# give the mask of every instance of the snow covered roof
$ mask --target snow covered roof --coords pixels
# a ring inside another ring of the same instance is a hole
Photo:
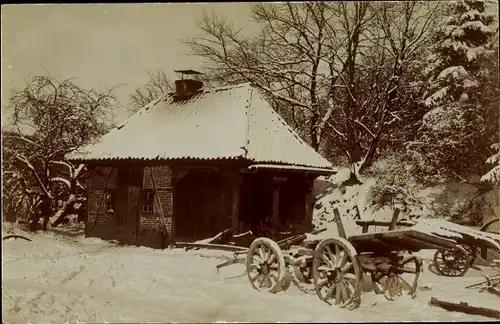
[[[167,160],[176,159],[233,159],[242,158],[255,163],[269,163],[302,166],[332,170],[332,164],[320,155],[298,136],[272,108],[259,91],[247,83],[234,86],[206,90],[187,101],[174,102],[170,97],[162,97],[152,102],[105,135],[97,142],[67,156],[69,160],[77,160],[83,162],[128,159],[152,160],[163,159]]]

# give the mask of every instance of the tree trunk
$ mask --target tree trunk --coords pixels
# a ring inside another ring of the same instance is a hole
[[[45,195],[39,198],[39,203],[35,205],[35,207],[28,219],[29,227],[30,231],[37,231],[39,228],[39,224],[40,218],[43,218],[43,222],[42,227],[45,231],[47,227],[47,220],[51,212],[51,208],[50,204],[51,202],[50,198]]]
[[[43,199],[41,209],[41,215],[43,218],[42,226],[42,230],[45,231],[47,230],[47,227],[52,210],[51,205],[51,201],[50,197],[44,196]]]
[[[312,116],[310,120],[311,124],[309,130],[311,145],[311,146],[317,153],[319,150],[319,148],[320,144],[318,140],[318,134],[317,130],[318,122],[319,119],[317,115],[316,114]]]
[[[70,181],[70,195],[67,200],[63,204],[61,208],[51,217],[51,226],[55,227],[61,224],[66,218],[70,214],[75,211],[74,208],[75,203],[79,201],[76,196],[77,188],[77,177],[72,177]],[[79,209],[78,216],[79,221],[81,217],[82,208]]]
[[[75,194],[71,194],[68,199],[68,200],[64,202],[62,206],[56,213],[52,218],[51,227],[55,227],[62,223],[64,220],[70,213],[74,208],[74,205],[77,201]]]

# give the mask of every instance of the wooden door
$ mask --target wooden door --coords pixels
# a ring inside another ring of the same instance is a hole
[[[137,233],[139,229],[139,224],[141,204],[141,191],[143,183],[143,166],[132,166],[129,171],[129,175],[127,183],[128,187],[128,208],[126,224],[127,229],[135,233]]]
[[[126,225],[126,221],[128,213],[128,187],[129,167],[118,167],[117,170],[117,185],[116,194],[117,192],[116,201],[116,206],[115,219],[117,227],[123,227]]]
[[[217,173],[205,172],[190,172],[179,181],[176,188],[175,223],[176,239],[180,241],[185,240],[191,241],[210,237],[231,226],[231,205],[230,196],[223,193],[227,188],[224,184],[224,178]]]
[[[117,175],[117,206],[116,215],[117,225],[131,232],[137,232],[139,228],[140,205],[141,201],[142,175],[142,167],[138,166],[128,166],[124,167],[119,167]]]
[[[137,234],[139,230],[139,221],[141,198],[141,187],[131,186],[128,189],[128,211],[127,215],[126,224],[127,229]]]

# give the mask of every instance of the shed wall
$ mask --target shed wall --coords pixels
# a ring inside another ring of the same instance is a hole
[[[158,200],[155,198],[153,206],[153,212],[143,212],[142,205],[139,214],[139,232],[134,234],[123,230],[117,225],[116,220],[117,215],[114,213],[109,213],[105,211],[105,200],[103,200],[99,209],[99,204],[104,190],[117,190],[117,169],[115,168],[107,185],[105,184],[112,167],[96,167],[91,174],[88,180],[88,214],[86,226],[86,235],[98,237],[105,239],[116,239],[125,243],[137,244],[154,247],[161,247],[168,243],[171,231],[173,212],[173,201],[172,172],[171,168],[165,165],[150,166],[152,167],[134,166],[138,168],[143,168],[143,174],[142,189],[153,189],[153,181],[151,178],[151,171],[152,169]],[[165,219],[166,231],[166,237],[161,233],[162,223],[162,212]],[[123,204],[123,201],[117,201],[116,204]]]

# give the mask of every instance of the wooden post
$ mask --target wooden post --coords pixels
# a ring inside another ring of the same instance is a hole
[[[92,172],[93,172],[91,168],[89,168],[89,174],[86,180],[86,186],[85,190],[86,202],[85,200],[86,209],[85,213],[86,213],[84,221],[84,232],[86,238],[89,234],[89,223],[88,225],[90,212],[89,203],[89,197],[91,180]],[[82,205],[80,208],[84,207]],[[24,196],[23,199],[24,201]]]
[[[283,184],[287,179],[284,177],[273,177],[273,202],[272,211],[271,222],[272,230],[275,231],[278,229],[280,223],[279,214],[279,210],[280,202],[279,204],[280,196],[280,191],[281,187]]]
[[[167,228],[166,227],[166,223],[163,211],[163,209],[160,202],[156,185],[153,172],[153,168],[150,166],[149,165],[150,173],[150,177],[152,182],[155,200],[156,203],[158,207],[161,220],[163,229]]]
[[[172,214],[171,233],[170,235],[171,243],[174,244],[176,243],[176,211],[175,213],[176,206],[176,202],[177,198],[176,190],[178,182],[189,172],[187,170],[173,169],[172,170],[172,183],[171,183],[173,199]]]
[[[109,182],[112,174],[114,170],[114,167],[111,167],[111,169],[107,177],[104,188],[103,189],[98,206],[96,217],[93,222],[92,226],[92,230],[93,230],[96,224],[97,220],[99,216],[100,210],[104,197]]]
[[[313,184],[313,180],[309,179],[306,179],[306,186],[307,186],[306,190],[305,201],[305,220],[308,230],[312,229],[313,209],[313,204],[314,198],[312,194]]]
[[[394,230],[396,227],[396,223],[397,225],[398,218],[400,211],[398,208],[396,208],[393,215],[391,222],[389,226],[389,230]]]
[[[240,197],[241,181],[242,183],[241,178],[239,174],[235,174],[232,183],[232,201],[231,218],[232,228],[235,233],[239,233],[239,215]]]
[[[339,234],[340,237],[346,239],[347,237],[344,226],[342,221],[341,216],[337,208],[334,208],[333,213],[334,211],[334,219],[337,225],[338,230]]]

